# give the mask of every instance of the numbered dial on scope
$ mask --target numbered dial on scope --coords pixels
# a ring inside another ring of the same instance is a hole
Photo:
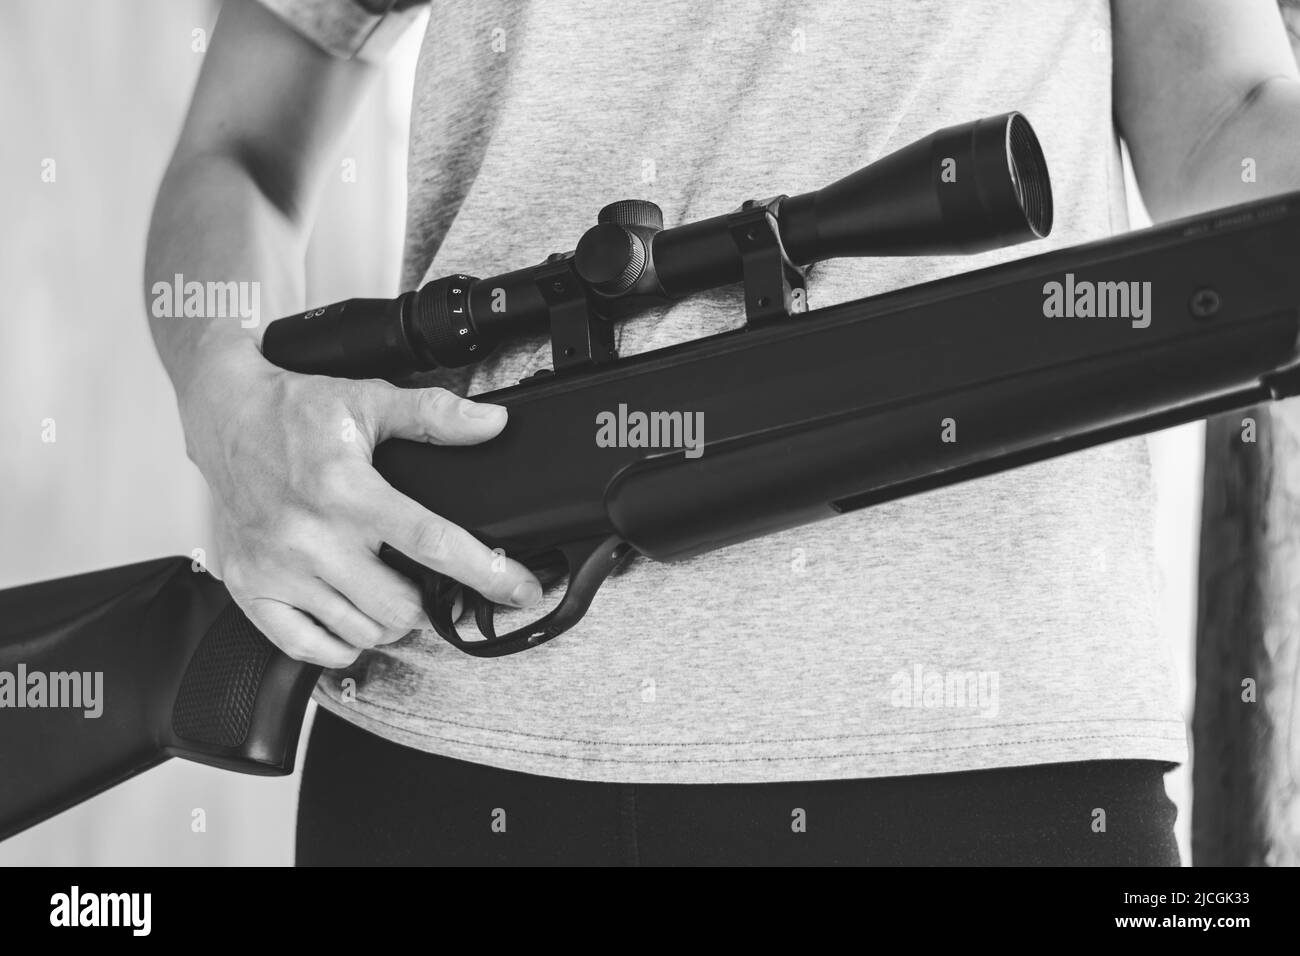
[[[470,317],[469,290],[474,280],[466,275],[455,275],[450,278],[447,290],[448,310],[452,320],[453,330],[460,350],[471,355],[478,351],[479,343]]]
[[[451,368],[467,365],[478,360],[484,348],[477,328],[473,320],[470,304],[470,293],[478,280],[470,276],[457,274],[434,280],[425,286],[418,295],[413,317],[413,336],[421,350],[438,366]]]

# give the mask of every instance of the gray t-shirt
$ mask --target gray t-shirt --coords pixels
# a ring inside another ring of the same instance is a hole
[[[636,782],[716,782],[871,777],[1105,758],[1185,759],[1185,732],[1154,618],[1153,499],[1145,440],[1137,438],[768,537],[675,565],[639,561],[605,585],[581,625],[541,648],[499,660],[472,660],[430,634],[365,654],[352,670],[328,673],[316,694],[323,707],[376,734],[426,751],[521,771],[571,778]],[[670,226],[730,211],[743,199],[815,189],[940,127],[1018,108],[1034,123],[1051,167],[1057,223],[1051,240],[968,258],[837,260],[812,272],[808,302],[817,308],[1127,229],[1117,139],[1112,123],[1108,0],[761,0],[757,2],[441,0],[434,2],[417,74],[412,121],[405,287],[454,271],[486,276],[525,266],[574,243],[604,203],[632,197],[656,201]],[[744,317],[735,288],[695,298],[622,326],[617,347],[626,356],[735,327]],[[262,0],[337,55],[372,55],[392,22],[356,15],[354,0]],[[502,350],[454,385],[476,393],[507,385],[550,363],[548,343],[540,338]],[[355,700],[341,701],[342,678],[357,680]],[[997,315],[971,316],[996,334]]]

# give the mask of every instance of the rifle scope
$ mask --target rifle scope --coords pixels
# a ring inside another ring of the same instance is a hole
[[[801,284],[801,268],[828,258],[973,253],[1047,236],[1052,226],[1052,200],[1047,166],[1034,131],[1023,115],[1013,112],[939,130],[817,191],[744,204],[737,212],[667,229],[656,204],[628,199],[606,206],[572,252],[553,254],[539,265],[483,279],[462,275],[443,276],[393,299],[351,299],[272,322],[265,333],[263,349],[267,359],[288,370],[342,377],[398,378],[414,372],[464,366],[482,359],[504,340],[553,329],[557,367],[613,358],[613,335],[575,325],[576,345],[561,346],[555,327],[565,307],[576,304],[606,327],[614,320],[709,289],[741,282],[765,232],[789,277]],[[758,298],[759,307],[772,305],[767,295]]]

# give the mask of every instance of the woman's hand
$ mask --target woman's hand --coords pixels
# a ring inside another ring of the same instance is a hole
[[[383,439],[396,438],[450,445],[475,444],[496,437],[507,421],[504,407],[471,402],[441,388],[403,389],[378,380],[354,381],[286,372],[265,361],[249,338],[207,352],[195,380],[178,389],[188,453],[203,474],[213,495],[221,576],[238,604],[262,633],[293,658],[330,667],[350,665],[363,649],[398,640],[413,630],[430,628],[415,585],[377,558],[382,543],[465,584],[497,603],[526,608],[541,599],[541,587],[529,570],[514,560],[503,560],[466,531],[432,513],[388,485],[371,464],[373,449]]]

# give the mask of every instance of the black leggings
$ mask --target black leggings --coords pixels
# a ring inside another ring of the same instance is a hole
[[[1138,760],[1095,761],[903,777],[791,783],[682,785],[580,782],[507,771],[433,755],[388,742],[319,709],[307,752],[298,814],[297,864],[311,865],[1179,865],[1173,829],[1176,812],[1162,785],[1169,764]]]

